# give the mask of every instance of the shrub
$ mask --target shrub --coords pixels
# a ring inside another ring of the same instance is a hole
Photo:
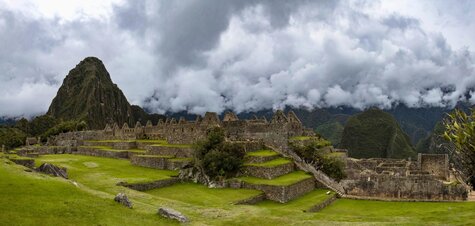
[[[233,177],[240,169],[244,161],[244,149],[239,145],[225,142],[223,129],[216,127],[209,130],[208,133],[207,139],[199,142],[195,145],[196,152],[195,153],[195,167],[199,167],[203,168],[206,174],[212,179]]]

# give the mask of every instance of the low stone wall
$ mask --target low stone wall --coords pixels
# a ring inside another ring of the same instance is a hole
[[[194,154],[194,150],[193,148],[183,147],[163,146],[147,146],[146,148],[148,152],[148,154],[152,155],[171,156],[179,158],[192,158]]]
[[[265,162],[270,161],[272,160],[280,157],[279,155],[275,155],[273,156],[247,156],[245,157],[245,161],[248,163],[261,163]]]
[[[135,156],[131,156],[131,163],[134,165],[151,168],[157,169],[168,170],[175,170],[180,169],[187,164],[188,164],[189,161],[181,161],[171,160],[170,157],[157,156],[143,155],[133,155]]]
[[[232,204],[236,205],[253,205],[257,203],[265,200],[266,199],[266,195],[263,193],[249,198],[237,201]]]
[[[152,156],[151,156],[136,155],[131,157],[131,163],[134,165],[151,168],[160,169],[167,169],[167,161],[168,157]]]
[[[129,155],[127,151],[114,151],[100,150],[90,147],[78,147],[77,150],[78,151],[73,153],[73,154],[77,154],[84,155],[100,157],[115,158],[124,158],[124,159],[128,158]]]
[[[241,187],[243,188],[259,190],[265,193],[267,199],[275,201],[282,203],[285,203],[302,195],[313,190],[315,187],[315,182],[314,178],[310,178],[301,181],[291,185],[285,186],[268,185],[258,184],[253,184],[242,182]]]
[[[135,190],[140,191],[144,191],[161,188],[175,184],[180,182],[182,181],[178,178],[168,178],[170,179],[159,180],[151,182],[145,183],[136,183],[130,184],[126,182],[121,182],[116,185],[121,186],[122,186]]]
[[[321,203],[317,204],[318,205],[313,206],[305,212],[317,212],[324,208],[328,206],[332,203],[337,200],[337,196],[338,195],[334,194],[332,195]]]
[[[137,148],[136,142],[134,141],[126,141],[122,142],[114,142],[112,145],[113,148],[119,150],[126,150],[133,149]]]
[[[29,168],[34,168],[35,164],[35,160],[34,159],[26,158],[10,158],[10,161],[14,162],[15,164],[22,165]]]
[[[112,147],[113,146],[115,142],[103,141],[83,141],[83,146],[108,146]]]
[[[244,174],[250,176],[266,179],[273,179],[275,178],[291,172],[294,171],[294,166],[293,162],[289,163],[271,167],[267,167],[248,165],[244,166],[243,171]]]

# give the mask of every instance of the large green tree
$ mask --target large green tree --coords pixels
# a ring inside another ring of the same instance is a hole
[[[475,187],[475,108],[473,108],[469,114],[461,110],[457,109],[448,115],[448,117],[444,120],[444,124],[445,128],[444,137],[453,144],[454,156],[454,160],[457,164],[459,169],[464,173],[470,183]]]

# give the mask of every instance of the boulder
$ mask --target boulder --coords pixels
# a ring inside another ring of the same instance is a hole
[[[39,172],[51,175],[58,177],[62,177],[66,179],[68,179],[67,169],[63,167],[59,167],[55,165],[48,163],[43,163],[41,166],[36,169]]]
[[[173,219],[183,223],[186,222],[188,222],[188,218],[181,213],[175,210],[169,208],[161,207],[158,210],[158,214],[166,218]]]
[[[119,193],[115,196],[114,201],[115,201],[129,208],[132,208],[133,206],[132,202],[128,199],[127,195],[123,193]]]

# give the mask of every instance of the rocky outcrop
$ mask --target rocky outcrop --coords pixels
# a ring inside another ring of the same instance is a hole
[[[36,169],[39,172],[51,175],[57,177],[62,177],[66,179],[68,179],[67,169],[63,167],[59,167],[55,165],[48,163],[43,163],[41,166]]]
[[[182,223],[188,222],[188,218],[181,213],[175,210],[169,208],[161,207],[158,210],[158,214],[166,218],[173,219],[178,221]]]
[[[115,201],[129,208],[132,208],[133,206],[132,202],[128,199],[127,195],[123,193],[119,193],[115,196],[114,201]]]

